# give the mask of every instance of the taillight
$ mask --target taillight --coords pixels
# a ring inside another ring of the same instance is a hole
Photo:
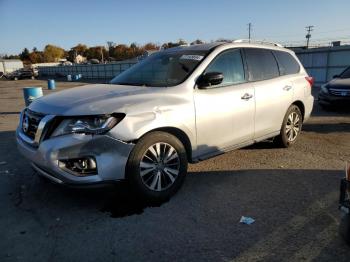
[[[308,82],[310,85],[310,87],[312,87],[314,83],[314,78],[309,76],[305,77],[305,78]]]
[[[346,180],[350,182],[350,162],[347,162],[346,165]]]

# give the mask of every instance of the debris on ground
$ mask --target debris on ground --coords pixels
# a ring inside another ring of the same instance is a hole
[[[249,217],[242,216],[240,220],[240,224],[241,223],[249,225],[255,222],[255,220],[253,218]]]

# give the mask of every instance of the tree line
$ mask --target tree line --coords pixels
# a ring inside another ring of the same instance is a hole
[[[79,44],[67,50],[55,45],[49,44],[45,46],[44,50],[39,51],[35,46],[30,52],[28,48],[24,48],[20,54],[16,55],[6,55],[1,57],[5,59],[21,59],[26,64],[30,64],[52,62],[57,62],[61,59],[66,59],[71,62],[74,62],[76,56],[80,55],[86,58],[87,60],[96,59],[100,61],[120,61],[134,58],[143,55],[146,51],[153,50],[165,49],[182,45],[187,45],[186,41],[181,39],[176,42],[169,42],[159,45],[151,42],[143,45],[139,45],[135,43],[131,43],[130,45],[122,44],[117,44],[108,40],[106,46],[97,46],[89,47],[84,44]],[[205,43],[198,39],[191,43],[191,45]]]

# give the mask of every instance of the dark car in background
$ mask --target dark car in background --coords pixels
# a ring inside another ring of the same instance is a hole
[[[333,79],[327,83],[321,86],[321,89],[319,93],[319,103],[322,107],[333,106],[339,106],[346,107],[350,109],[350,67],[348,67],[339,75],[335,75]]]
[[[35,79],[38,75],[38,70],[35,68],[23,68],[16,70],[4,76],[8,79],[14,80],[25,79]]]

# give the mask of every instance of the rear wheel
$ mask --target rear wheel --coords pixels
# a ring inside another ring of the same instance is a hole
[[[148,134],[141,138],[135,146],[130,155],[127,166],[127,179],[132,187],[138,195],[152,201],[165,201],[178,191],[183,182],[187,172],[187,154],[181,141],[174,136],[165,132],[156,131]]]
[[[301,131],[302,125],[302,115],[300,109],[296,105],[292,105],[288,109],[283,121],[279,136],[277,136],[275,140],[278,146],[285,147],[285,148],[289,147],[295,143]]]

